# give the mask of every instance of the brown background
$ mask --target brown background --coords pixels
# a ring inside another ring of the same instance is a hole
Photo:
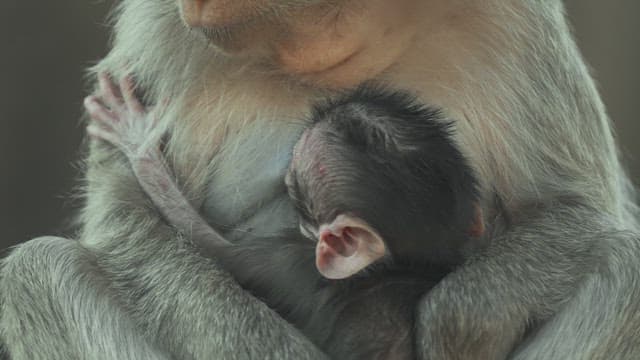
[[[83,130],[79,124],[81,101],[84,95],[83,69],[105,54],[108,29],[104,24],[104,18],[112,2],[75,0],[37,1],[13,0],[0,0],[0,249],[36,236],[47,234],[64,235],[65,224],[73,207],[69,199],[77,172],[73,165],[79,157],[79,145]],[[575,26],[579,43],[592,67],[617,130],[623,153],[634,179],[639,179],[640,173],[640,129],[638,121],[640,94],[640,19],[640,0],[569,0],[567,4],[569,13]]]

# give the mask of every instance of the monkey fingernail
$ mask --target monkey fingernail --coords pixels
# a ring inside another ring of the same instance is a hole
[[[100,102],[97,97],[93,96],[85,98],[84,105],[88,113],[92,119],[98,122],[103,123],[115,123],[119,122],[118,116]]]

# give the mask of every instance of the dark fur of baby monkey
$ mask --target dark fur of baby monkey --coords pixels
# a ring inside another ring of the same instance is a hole
[[[464,250],[482,235],[483,227],[479,214],[476,182],[471,169],[451,138],[452,123],[443,118],[440,111],[418,103],[410,94],[369,85],[336,99],[320,103],[313,108],[310,125],[296,145],[286,183],[300,216],[300,232],[293,230],[290,237],[266,238],[225,248],[226,254],[217,257],[240,282],[297,326],[324,350],[337,359],[413,358],[413,321],[416,302],[451,269],[462,261]]]

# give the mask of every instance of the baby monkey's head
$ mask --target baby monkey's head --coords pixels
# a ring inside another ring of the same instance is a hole
[[[376,86],[364,86],[342,97],[316,105],[312,113],[312,124],[303,134],[294,149],[293,157],[286,179],[287,187],[299,213],[301,231],[317,240],[316,263],[319,271],[326,277],[332,279],[347,278],[382,258],[397,264],[413,265],[423,263],[452,265],[461,261],[461,252],[467,239],[483,233],[476,182],[471,169],[451,137],[451,122],[444,120],[439,110],[421,104],[407,92],[392,91]]]

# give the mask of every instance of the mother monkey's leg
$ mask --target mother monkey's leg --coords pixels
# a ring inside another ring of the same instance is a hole
[[[97,265],[96,254],[88,250],[76,241],[62,238],[44,237],[19,245],[3,263],[0,291],[2,299],[2,338],[11,359],[168,359],[172,358],[151,340],[147,339],[134,322],[117,297],[106,276]]]

